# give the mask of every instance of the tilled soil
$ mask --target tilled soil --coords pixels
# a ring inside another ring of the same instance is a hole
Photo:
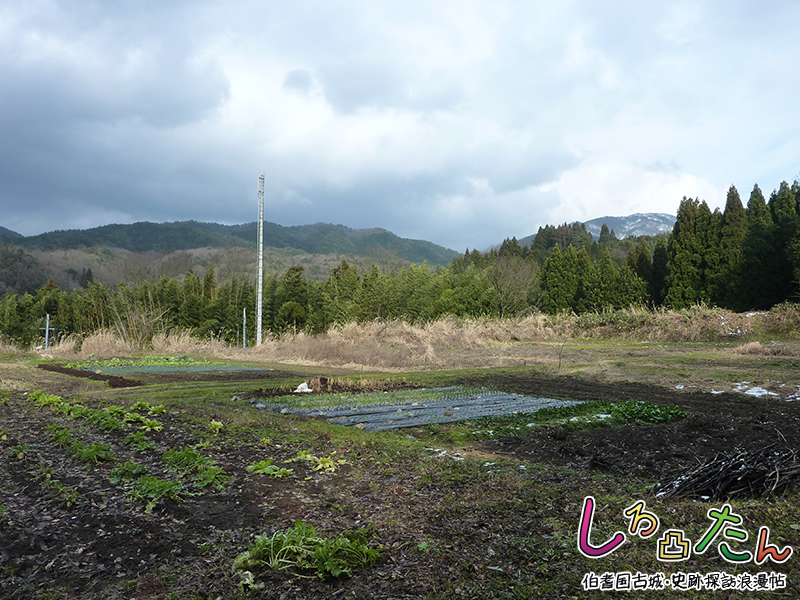
[[[582,431],[540,430],[523,437],[510,437],[482,442],[482,447],[487,451],[511,455],[523,461],[544,462],[567,467],[592,469],[656,480],[712,459],[718,454],[739,448],[751,450],[777,443],[782,447],[800,449],[800,402],[789,402],[773,397],[760,398],[736,393],[717,394],[676,391],[635,383],[605,385],[564,377],[556,380],[531,378],[524,382],[516,378],[503,381],[493,380],[493,384],[503,389],[512,387],[519,393],[585,400],[644,400],[658,404],[679,406],[687,412],[687,418],[679,422],[659,425],[631,425],[619,428]]]
[[[118,463],[85,464],[73,460],[48,439],[48,424],[69,425],[85,443],[107,443],[121,460],[140,462],[155,476],[175,478],[161,458],[166,449],[196,445],[209,437],[197,423],[179,414],[153,415],[165,427],[147,434],[157,448],[148,452],[136,452],[123,443],[128,432],[104,432],[37,407],[19,393],[0,406],[0,474],[3,484],[0,490],[0,569],[0,598],[32,598],[57,583],[63,598],[237,597],[243,592],[230,568],[234,557],[249,546],[255,534],[284,528],[296,518],[315,523],[322,534],[331,535],[369,523],[378,523],[378,541],[384,548],[378,566],[339,583],[274,574],[260,598],[420,598],[450,588],[456,598],[468,593],[454,586],[469,578],[481,586],[519,561],[518,547],[504,545],[504,538],[527,536],[564,507],[546,507],[537,499],[524,499],[528,506],[539,506],[534,513],[518,510],[519,490],[492,490],[499,500],[482,505],[480,481],[462,491],[465,498],[474,497],[474,511],[456,512],[449,502],[454,489],[446,480],[422,484],[416,474],[394,471],[379,462],[360,464],[352,448],[331,448],[351,461],[332,473],[318,473],[301,463],[291,463],[297,475],[287,480],[251,476],[244,467],[269,455],[278,463],[294,457],[299,447],[280,443],[261,453],[252,453],[257,441],[222,437],[202,451],[230,477],[222,489],[204,488],[182,502],[162,501],[148,514],[143,505],[127,501],[123,486],[109,483],[109,473]],[[639,384],[600,384],[567,377],[551,378],[521,376],[473,378],[462,382],[526,395],[578,400],[637,399],[683,407],[689,415],[685,421],[666,425],[639,425],[579,432],[543,430],[524,437],[512,437],[480,443],[482,453],[529,463],[546,463],[573,468],[571,480],[576,486],[595,469],[626,479],[656,480],[736,447],[757,448],[777,441],[793,448],[800,448],[800,404],[733,394],[688,393]],[[47,483],[55,480],[80,492],[78,499],[69,504]],[[436,553],[417,550],[419,541],[431,538],[441,544]],[[549,478],[561,479],[550,470],[531,471],[531,476],[546,486]],[[497,566],[481,567],[488,546]],[[525,559],[527,566],[547,577],[546,560],[535,567]]]

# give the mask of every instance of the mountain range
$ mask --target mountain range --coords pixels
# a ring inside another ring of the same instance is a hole
[[[256,269],[256,222],[236,225],[184,221],[165,223],[114,224],[82,230],[60,230],[27,237],[0,226],[0,293],[36,290],[51,278],[63,289],[71,289],[85,283],[87,276],[111,285],[124,281],[132,283],[161,276],[181,276],[192,269],[203,273],[212,264],[219,277],[249,278]],[[286,226],[264,222],[265,271],[279,274],[294,265],[302,265],[309,279],[327,279],[331,269],[344,260],[363,271],[375,264],[390,270],[426,261],[433,266],[450,264],[459,253],[427,241],[402,238],[383,228],[355,229],[340,225],[318,223],[310,225]],[[630,236],[651,236],[671,231],[675,221],[675,216],[658,213],[640,213],[624,217],[602,217],[585,222],[586,230],[597,239],[604,223],[620,239]],[[528,245],[535,235],[519,240],[520,245]]]
[[[155,252],[164,253],[201,248],[256,247],[257,226],[255,222],[239,225],[224,225],[191,221],[164,223],[142,222],[124,225],[113,224],[84,230],[60,230],[27,237],[0,227],[0,243],[8,243],[27,250],[48,251],[100,247],[137,253]],[[458,253],[427,241],[402,238],[382,228],[354,229],[345,226],[321,223],[288,227],[264,221],[264,243],[266,247],[284,249],[292,248],[314,254],[338,253],[383,258],[390,257],[418,263],[427,262],[437,265],[449,264]]]
[[[27,250],[49,251],[101,247],[138,253],[155,252],[165,253],[206,247],[213,248],[237,247],[252,248],[256,246],[257,226],[255,222],[238,225],[225,225],[192,221],[164,223],[141,222],[127,225],[112,224],[83,230],[60,230],[26,237],[0,225],[0,243],[11,244]],[[274,248],[290,248],[314,254],[352,254],[380,258],[391,257],[418,263],[425,261],[435,265],[448,265],[458,253],[428,241],[402,238],[383,228],[355,229],[340,225],[318,223],[310,225],[286,226],[264,221],[264,246]],[[652,236],[672,231],[676,216],[662,213],[637,213],[629,216],[604,216],[584,222],[587,231],[598,240],[603,223],[620,239],[627,237]],[[534,238],[534,234],[522,239],[528,242]]]
[[[629,237],[652,236],[671,232],[676,221],[676,217],[672,215],[663,213],[637,213],[632,215],[621,217],[606,216],[583,222],[587,230],[597,241],[600,234],[603,223],[616,234],[617,239],[623,239]]]

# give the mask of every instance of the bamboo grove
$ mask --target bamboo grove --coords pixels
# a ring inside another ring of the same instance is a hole
[[[383,272],[375,266],[362,273],[344,261],[323,281],[308,280],[301,265],[264,277],[263,328],[276,336],[289,331],[322,332],[337,324],[378,319],[402,319],[412,322],[431,321],[449,314],[458,317],[487,316],[509,317],[536,311],[549,313],[617,310],[633,305],[665,306],[679,310],[701,302],[738,311],[766,309],[783,302],[796,300],[800,273],[800,184],[783,182],[767,201],[756,184],[745,207],[735,187],[729,189],[724,210],[711,210],[703,200],[683,198],[672,234],[620,240],[605,226],[596,242],[581,224],[541,227],[530,246],[521,246],[515,238],[505,240],[500,247],[487,252],[467,251],[445,267],[431,268],[426,264],[409,266],[393,272]],[[134,343],[146,345],[158,331],[190,330],[197,335],[219,337],[232,344],[241,344],[247,328],[248,345],[254,343],[255,283],[233,278],[218,282],[212,265],[201,275],[191,271],[181,278],[167,277],[134,285],[119,284],[114,288],[87,279],[82,287],[66,293],[51,282],[33,294],[6,294],[0,301],[0,338],[25,347],[43,338],[44,317],[49,314],[56,334],[86,335],[111,327]]]

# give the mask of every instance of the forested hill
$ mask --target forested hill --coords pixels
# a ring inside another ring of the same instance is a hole
[[[207,247],[217,248],[228,247],[256,248],[257,226],[255,222],[241,225],[224,225],[191,221],[165,223],[140,222],[128,225],[109,225],[83,230],[61,230],[28,237],[16,237],[5,241],[28,250],[64,250],[97,247],[117,248],[137,253],[156,252],[163,253]],[[352,229],[342,225],[322,224],[287,226],[264,222],[264,243],[266,247],[295,249],[311,253],[353,254],[378,258],[391,257],[418,263],[426,261],[433,265],[447,265],[457,256],[456,252],[427,241],[404,239],[382,228]]]
[[[14,243],[23,238],[21,234],[0,226],[0,243]]]

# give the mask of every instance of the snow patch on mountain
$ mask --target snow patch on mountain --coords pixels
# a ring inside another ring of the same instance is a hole
[[[618,239],[623,239],[627,237],[652,236],[672,231],[676,220],[674,215],[662,213],[638,213],[628,216],[608,216],[596,218],[583,223],[587,230],[597,241],[603,224],[613,231]]]

